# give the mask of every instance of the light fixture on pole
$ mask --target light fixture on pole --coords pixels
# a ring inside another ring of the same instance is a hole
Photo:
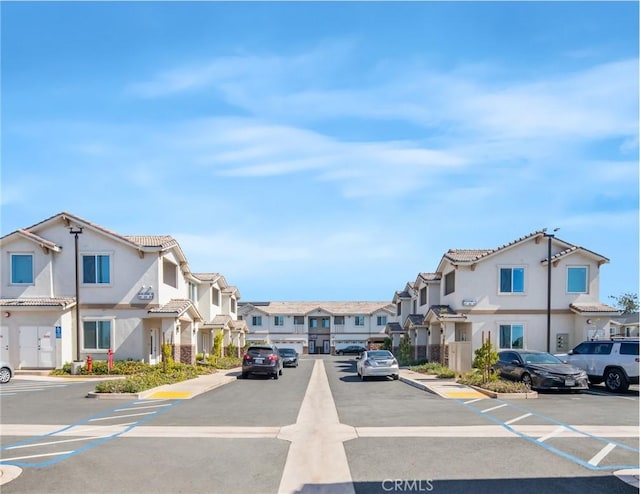
[[[555,232],[557,232],[560,228],[555,228],[552,233],[546,233],[546,228],[542,230],[545,237],[547,237],[548,242],[547,263],[547,352],[551,353],[551,267],[552,263],[551,259],[552,255],[552,240],[555,236]]]
[[[76,301],[75,310],[76,332],[76,349],[75,362],[80,361],[80,311],[79,288],[79,250],[78,246],[79,240],[79,235],[83,233],[83,227],[70,227],[69,230],[70,234],[75,236],[74,244],[75,248],[75,297]]]

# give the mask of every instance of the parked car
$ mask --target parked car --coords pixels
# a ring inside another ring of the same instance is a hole
[[[614,392],[623,392],[627,390],[630,384],[639,384],[639,378],[640,358],[639,354],[640,344],[640,338],[614,338],[607,340],[598,340],[582,342],[566,354],[557,355],[560,359],[585,371],[591,383],[598,384],[603,382],[608,390]]]
[[[371,350],[363,352],[358,358],[356,365],[357,373],[364,382],[369,377],[377,376],[384,377],[390,376],[395,380],[399,380],[399,367],[398,362],[392,353],[387,350]]]
[[[10,381],[14,374],[13,368],[9,362],[4,361],[0,361],[0,383],[4,384]]]
[[[363,347],[359,345],[350,345],[340,349],[339,349],[335,351],[336,355],[360,355],[367,350]]]
[[[283,361],[279,354],[278,349],[272,345],[252,345],[247,350],[243,357],[242,366],[242,378],[246,379],[252,374],[266,374],[277,380],[282,373]]]
[[[574,366],[565,363],[551,353],[527,350],[505,350],[498,352],[499,361],[493,367],[504,378],[516,381],[521,381],[534,389],[579,390],[588,389],[588,380],[586,372]]]
[[[283,363],[283,367],[298,367],[298,354],[296,350],[292,348],[279,348],[278,350]]]

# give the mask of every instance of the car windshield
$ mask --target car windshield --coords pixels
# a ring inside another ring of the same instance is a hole
[[[371,351],[367,352],[367,357],[375,359],[382,359],[393,358],[393,355],[388,351],[384,350],[381,350],[377,351]]]
[[[520,353],[521,356],[525,363],[530,364],[562,364],[563,362],[559,359],[553,355],[546,353]]]
[[[252,347],[248,349],[248,353],[252,355],[269,355],[273,353],[273,349],[268,347]]]
[[[294,356],[296,352],[292,349],[281,349],[279,350],[280,354],[281,354],[285,356]]]

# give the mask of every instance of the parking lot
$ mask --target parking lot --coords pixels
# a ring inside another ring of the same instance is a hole
[[[377,378],[362,383],[355,374],[355,359],[350,356],[304,356],[298,368],[287,368],[279,380],[263,378],[241,379],[188,400],[90,400],[84,397],[93,384],[81,383],[5,396],[2,401],[2,463],[19,464],[23,471],[18,478],[2,486],[3,492],[41,492],[44,484],[49,492],[184,492],[293,492],[289,486],[300,483],[310,490],[322,485],[330,492],[378,493],[383,492],[638,492],[613,474],[621,469],[638,468],[638,389],[634,386],[625,394],[611,394],[598,387],[582,393],[541,393],[536,400],[446,399],[398,381]]]

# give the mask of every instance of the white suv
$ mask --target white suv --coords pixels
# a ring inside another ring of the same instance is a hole
[[[639,377],[640,359],[639,354],[640,342],[639,338],[617,338],[613,337],[609,340],[596,340],[582,342],[567,354],[557,355],[560,359],[586,371],[591,383],[596,384],[603,382],[608,390],[614,392],[623,392],[627,390],[630,384],[639,384]]]

